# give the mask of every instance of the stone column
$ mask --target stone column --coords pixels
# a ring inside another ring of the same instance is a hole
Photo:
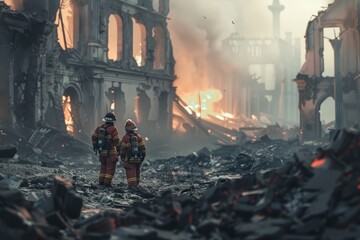
[[[168,111],[169,115],[168,120],[168,128],[172,133],[173,131],[173,110],[174,100],[176,93],[176,87],[171,87],[168,97]]]
[[[101,45],[99,29],[100,27],[100,11],[101,1],[97,0],[89,0],[88,3],[88,12],[89,32],[88,53],[88,58],[91,60],[96,60],[103,61],[103,49]]]
[[[94,122],[97,123],[104,117],[105,111],[105,107],[104,109],[105,103],[104,105],[105,99],[105,84],[104,80],[102,76],[94,76],[93,79],[94,88],[98,90],[95,93],[94,113]]]
[[[330,40],[330,42],[334,50],[334,54],[335,76],[334,91],[335,101],[335,128],[337,129],[341,129],[344,127],[343,112],[343,93],[342,82],[341,69],[340,52],[342,40],[340,40],[336,38],[337,39]]]
[[[123,59],[125,62],[126,67],[130,68],[131,66],[131,60],[133,57],[133,27],[132,20],[131,16],[127,14],[123,14]]]
[[[153,70],[154,60],[154,54],[156,43],[156,42],[152,35],[153,25],[151,24],[145,23],[146,37],[146,58],[145,67],[147,71],[149,71]]]
[[[268,6],[268,9],[272,12],[273,16],[273,38],[275,39],[279,39],[280,37],[280,12],[284,10],[284,6],[280,4],[280,1],[278,0],[274,0],[272,5]]]

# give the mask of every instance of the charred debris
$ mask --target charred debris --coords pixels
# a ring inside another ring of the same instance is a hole
[[[61,6],[61,1],[37,1],[24,0],[23,11],[14,11],[0,1],[0,27],[3,31],[2,46],[9,46],[1,51],[0,70],[6,81],[1,81],[0,107],[1,126],[0,133],[0,232],[3,239],[226,239],[339,240],[358,240],[360,233],[360,132],[350,128],[331,132],[331,139],[321,140],[323,132],[318,112],[321,104],[328,97],[333,97],[343,76],[323,77],[321,52],[323,42],[322,29],[326,27],[338,27],[346,20],[348,31],[344,31],[342,37],[349,40],[347,44],[357,44],[348,39],[359,31],[357,19],[346,18],[346,13],[332,21],[334,8],[359,9],[350,7],[357,1],[337,1],[308,24],[306,35],[308,59],[295,80],[299,90],[300,128],[291,129],[278,125],[276,119],[270,127],[251,117],[201,119],[175,92],[172,84],[175,78],[173,51],[165,21],[169,12],[169,1],[161,0],[157,10],[147,0],[106,2],[101,8],[100,1],[70,1],[70,6]],[[166,135],[172,131],[172,119],[178,120],[189,134],[195,132],[216,145],[203,148],[190,154],[172,147],[171,141],[161,146],[149,144],[154,153],[143,163],[141,187],[127,189],[123,170],[118,167],[113,188],[105,189],[97,185],[99,165],[87,143],[82,141],[103,113],[97,110],[99,106],[115,111],[122,119],[135,109],[144,130],[155,129],[160,123]],[[343,72],[353,72],[343,77],[344,116],[337,116],[340,127],[350,127],[359,120],[357,96],[358,82],[357,66],[350,64]],[[115,45],[122,41],[122,46],[107,54],[107,24],[104,9],[117,9],[125,16],[124,22],[115,14],[115,22],[123,27],[124,35],[132,32],[132,23],[140,28],[138,42],[130,37],[119,38]],[[94,15],[86,19],[73,19],[73,37],[69,40],[62,21],[62,31],[56,32],[54,24],[59,10],[71,7],[68,11],[93,11]],[[348,62],[358,63],[358,54],[340,48],[340,57],[349,57]],[[277,0],[270,10],[278,14],[284,9]],[[159,158],[161,151],[171,152],[171,157]],[[86,43],[78,43],[80,35],[89,37]],[[85,22],[90,25],[97,22],[92,28],[79,28]],[[173,105],[182,117],[173,115]],[[135,106],[125,99],[137,99]],[[274,37],[278,37],[278,29],[274,28]],[[244,42],[235,35],[232,40]],[[358,10],[349,15],[358,17]],[[152,106],[167,109],[162,112]],[[226,122],[226,127],[217,122]],[[257,42],[262,46],[266,41]],[[334,86],[335,77],[338,85]]]
[[[116,183],[112,189],[104,189],[97,185],[97,163],[90,161],[86,167],[71,159],[62,159],[53,166],[44,166],[41,162],[29,164],[20,160],[2,158],[0,165],[0,210],[0,233],[8,239],[167,239],[315,239],[358,239],[360,227],[359,222],[360,181],[359,177],[360,132],[351,129],[335,132],[327,147],[317,149],[284,140],[275,140],[265,137],[255,142],[249,142],[239,145],[224,145],[212,150],[205,148],[186,156],[180,156],[167,159],[150,159],[144,162],[141,187],[130,190],[126,188],[124,174],[120,170],[116,177]],[[15,154],[13,147],[3,147],[0,153],[9,157]]]

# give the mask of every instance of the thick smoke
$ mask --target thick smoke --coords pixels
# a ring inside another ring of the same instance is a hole
[[[215,0],[199,0],[195,1],[189,0],[183,0],[179,1],[171,1],[171,11],[169,24],[174,50],[175,58],[177,62],[176,67],[176,72],[178,79],[175,84],[178,88],[179,93],[192,91],[205,90],[212,87],[217,87],[215,83],[226,81],[226,78],[236,66],[235,62],[231,59],[225,57],[221,50],[222,41],[235,31],[240,31],[244,24],[238,17],[242,15],[239,11],[242,9],[236,1],[227,0],[223,1]],[[253,5],[252,3],[247,5]]]
[[[216,87],[217,83],[227,81],[230,72],[237,68],[241,59],[230,59],[224,55],[221,49],[222,40],[226,38],[232,33],[236,31],[245,37],[256,37],[263,38],[272,36],[272,15],[267,6],[272,4],[273,0],[171,0],[171,9],[169,25],[173,44],[176,63],[176,74],[178,78],[175,84],[178,88],[178,93],[192,92],[209,88]],[[285,10],[281,14],[281,35],[283,38],[286,32],[292,32],[294,37],[301,38],[304,36],[307,23],[310,18],[329,3],[333,2],[333,0],[280,0],[281,4],[285,5]],[[304,47],[304,40],[302,40],[302,48]],[[306,55],[302,49],[302,56]]]

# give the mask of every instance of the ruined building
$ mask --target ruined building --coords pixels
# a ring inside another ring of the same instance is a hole
[[[287,32],[285,39],[281,38],[280,29],[280,14],[285,8],[281,5],[279,0],[274,0],[272,5],[268,7],[273,16],[273,37],[254,38],[244,37],[241,32],[234,33],[223,41],[223,49],[228,52],[233,59],[238,59],[239,71],[235,72],[230,85],[229,90],[233,92],[231,96],[237,96],[227,99],[228,105],[235,106],[234,108],[240,113],[244,113],[248,116],[253,115],[259,116],[263,114],[272,118],[272,120],[293,125],[298,124],[297,95],[296,87],[293,83],[292,80],[300,67],[300,39],[293,39],[292,34]]]
[[[300,125],[304,139],[312,139],[321,137],[322,133],[322,125],[320,121],[320,108],[322,103],[328,98],[335,98],[335,110],[336,128],[351,127],[357,127],[360,120],[360,97],[359,93],[360,87],[359,73],[360,67],[360,40],[359,36],[360,26],[360,0],[337,0],[332,4],[330,4],[326,10],[320,11],[316,17],[308,23],[306,31],[306,61],[294,81],[297,83],[299,94]],[[330,28],[334,28],[338,29],[339,34],[330,39],[334,54],[334,75],[330,76],[323,76],[324,72],[324,59],[329,56],[324,56],[324,41],[328,41],[324,36],[324,31]]]
[[[12,1],[20,4],[10,7],[0,0],[0,29],[1,33],[0,70],[0,123],[16,123],[31,128],[42,125],[55,127],[78,137],[86,137],[101,120],[106,112],[112,110],[116,113],[119,126],[126,118],[133,118],[138,121],[143,131],[160,129],[165,132],[172,130],[172,104],[175,93],[173,86],[174,77],[174,61],[169,33],[167,27],[167,16],[169,12],[169,0],[30,0],[16,1]]]

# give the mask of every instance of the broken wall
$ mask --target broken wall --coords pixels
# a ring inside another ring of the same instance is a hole
[[[4,5],[0,6],[5,11],[1,13],[0,24],[2,46],[8,46],[1,54],[3,63],[0,68],[3,77],[0,86],[2,105],[0,115],[1,122],[24,124],[32,128],[40,124],[49,125],[63,131],[67,131],[75,136],[87,139],[94,129],[101,121],[106,112],[114,111],[118,116],[120,127],[128,117],[140,122],[140,128],[145,132],[159,125],[160,119],[167,124],[161,128],[163,134],[171,131],[172,108],[173,90],[172,84],[174,80],[174,62],[170,37],[167,28],[166,17],[169,7],[169,0],[159,0],[159,11],[153,11],[153,5],[145,1],[126,1],[94,0],[62,2],[45,0],[41,2],[26,0],[21,7],[24,11],[12,11]],[[116,42],[119,57],[114,59],[109,58],[109,17],[114,14],[122,24],[115,25],[118,35]],[[143,28],[141,39],[143,43],[140,47],[143,58],[139,66],[133,52],[135,26],[132,19]],[[164,92],[169,94],[159,96]],[[167,109],[160,109],[161,105]]]
[[[318,16],[309,22],[306,32],[306,61],[300,71],[295,80],[298,85],[299,95],[299,109],[301,113],[300,121],[304,139],[311,139],[321,137],[323,131],[320,121],[320,108],[323,101],[328,97],[334,97],[336,102],[340,102],[343,113],[341,117],[343,123],[343,127],[352,127],[357,126],[360,120],[359,107],[359,85],[357,75],[359,74],[360,44],[358,23],[359,15],[359,0],[350,0],[346,1],[337,1],[329,5],[328,9],[319,12]],[[329,40],[324,39],[324,28],[339,28],[339,34],[337,37],[341,42],[339,59],[333,59],[339,62],[340,70],[339,76],[341,83],[341,93],[342,99],[335,99],[335,76],[323,76],[324,70],[324,42]]]
[[[130,117],[139,123],[142,132],[153,131],[155,126],[159,126],[160,112],[168,113],[165,119],[169,119],[161,129],[165,133],[171,132],[172,104],[172,95],[168,94],[166,99],[160,97],[161,92],[171,92],[174,75],[174,62],[170,37],[166,25],[165,11],[153,12],[152,7],[144,2],[130,1],[89,1],[79,2],[77,8],[80,14],[80,31],[79,35],[81,40],[78,44],[69,44],[67,49],[60,49],[60,58],[56,59],[58,66],[54,72],[54,79],[59,79],[59,94],[66,89],[75,85],[80,93],[79,108],[79,120],[82,132],[91,132],[96,125],[100,123],[106,111],[114,111],[118,116],[118,124],[122,127],[123,122]],[[54,30],[52,40],[49,44],[51,49],[55,49],[59,46],[57,39],[62,39],[61,32]],[[167,10],[168,1],[161,1],[160,6]],[[166,101],[165,109],[159,109],[160,101]],[[115,17],[117,24],[110,24],[110,17]],[[114,37],[110,33],[115,33]]]

